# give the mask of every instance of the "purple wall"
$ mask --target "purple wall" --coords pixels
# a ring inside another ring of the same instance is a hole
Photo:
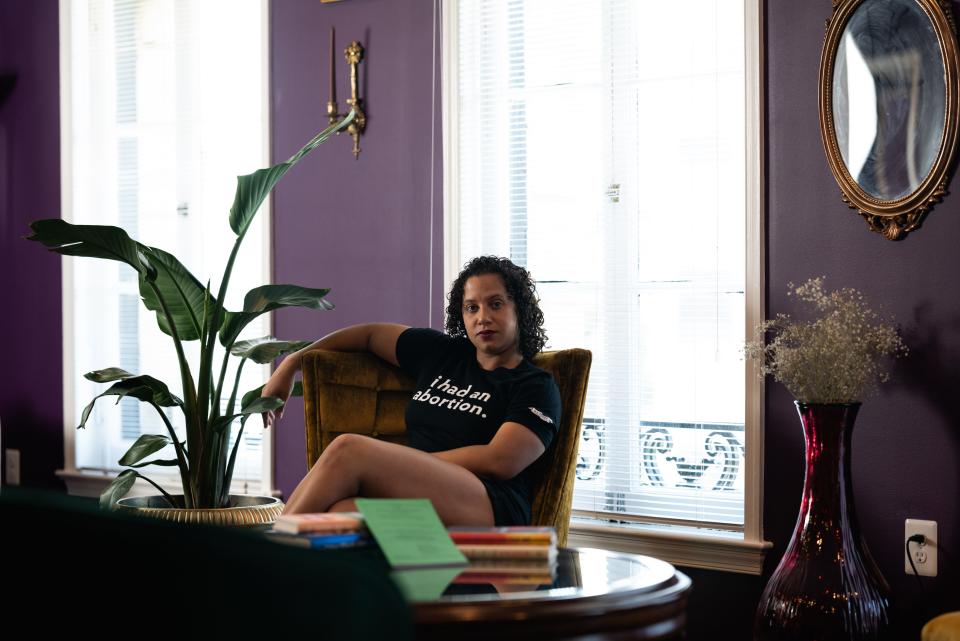
[[[8,303],[0,317],[0,334],[4,341],[4,371],[0,394],[0,420],[2,424],[2,447],[21,450],[21,483],[34,486],[63,487],[52,472],[63,465],[62,408],[61,259],[20,238],[29,233],[28,223],[38,218],[56,217],[60,211],[59,154],[59,65],[57,0],[3,0],[0,4],[0,74],[16,73],[16,84],[6,103],[0,106],[0,276],[4,300]]]
[[[767,9],[767,202],[769,314],[792,311],[784,284],[824,273],[831,285],[857,287],[898,317],[905,327],[912,354],[897,365],[892,382],[862,407],[854,437],[853,467],[858,513],[869,546],[895,591],[901,610],[915,610],[903,618],[904,638],[913,638],[926,615],[960,606],[957,587],[960,469],[960,410],[951,393],[960,385],[960,260],[954,248],[960,240],[960,194],[952,194],[908,240],[894,244],[873,233],[842,202],[825,160],[818,135],[817,70],[828,4],[771,2]],[[420,0],[355,0],[327,6],[313,0],[275,0],[272,5],[273,158],[286,158],[323,125],[329,25],[337,26],[339,51],[351,37],[363,40],[370,58],[360,67],[370,122],[359,161],[353,161],[345,135],[326,143],[283,179],[274,199],[274,281],[330,287],[336,312],[282,311],[276,315],[275,334],[289,338],[314,338],[349,323],[380,320],[427,325],[430,236],[430,175],[431,3]],[[0,388],[3,446],[23,449],[24,482],[32,485],[55,484],[53,471],[62,464],[59,261],[20,240],[30,220],[54,214],[59,206],[56,0],[0,2],[0,70],[20,74],[13,96],[0,110],[0,273],[12,308],[0,318],[10,367]],[[765,530],[775,547],[768,559],[768,576],[786,545],[795,523],[803,477],[803,438],[790,397],[778,384],[768,386],[765,481]],[[690,604],[691,639],[722,632],[729,638],[746,638],[763,578],[693,570],[697,589]],[[938,520],[942,548],[939,578],[923,580],[934,604],[924,612],[915,582],[902,571],[903,519]],[[294,402],[276,432],[277,484],[287,495],[305,471],[302,405]],[[438,120],[434,163],[433,324],[439,325],[442,290],[440,132]],[[338,65],[338,94],[342,106],[347,87],[344,63]]]
[[[275,336],[293,339],[315,339],[346,324],[383,321],[429,326],[430,252],[432,3],[421,0],[366,0],[323,5],[315,0],[287,0],[272,2],[271,49],[273,158],[286,158],[325,124],[325,106],[328,99],[329,29],[334,25],[337,33],[337,97],[342,111],[349,93],[349,74],[341,53],[351,39],[361,40],[368,58],[360,65],[360,91],[368,118],[367,135],[361,138],[361,155],[354,161],[350,138],[345,134],[324,144],[286,176],[275,192],[273,224],[274,282],[331,288],[330,300],[338,306],[334,311],[283,310],[275,315]],[[277,485],[287,496],[306,472],[302,403],[297,398],[289,407],[276,432]],[[437,119],[434,124],[433,327],[442,323],[442,185],[438,83],[436,93]]]
[[[767,2],[768,294],[769,315],[793,311],[793,300],[786,297],[786,283],[824,274],[829,285],[856,287],[895,316],[903,326],[911,354],[896,365],[891,379],[879,396],[864,402],[853,437],[853,479],[859,520],[872,553],[895,592],[901,608],[914,610],[905,617],[905,638],[916,638],[923,613],[916,579],[904,575],[904,518],[937,520],[941,541],[940,576],[924,580],[926,590],[934,593],[935,611],[960,608],[957,560],[960,555],[960,411],[955,395],[960,379],[960,193],[953,193],[934,209],[922,228],[901,242],[891,242],[868,230],[864,221],[841,202],[839,189],[829,170],[820,141],[817,97],[819,61],[829,3]],[[769,561],[774,564],[782,552],[795,524],[803,478],[803,437],[792,400],[781,385],[771,384],[767,390],[765,470],[765,531],[775,547]],[[952,180],[951,190],[956,192],[958,181]]]

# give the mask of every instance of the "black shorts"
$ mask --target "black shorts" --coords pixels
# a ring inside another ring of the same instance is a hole
[[[508,526],[529,525],[531,517],[531,511],[529,502],[507,483],[500,481],[481,478],[491,503],[496,526]]]

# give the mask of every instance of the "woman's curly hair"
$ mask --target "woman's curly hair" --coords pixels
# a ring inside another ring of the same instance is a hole
[[[463,302],[465,283],[470,277],[487,274],[499,274],[503,280],[508,297],[513,301],[516,309],[519,338],[519,349],[524,358],[530,358],[541,351],[548,338],[543,327],[544,319],[536,293],[535,285],[528,271],[524,268],[516,265],[508,259],[494,256],[481,256],[473,259],[467,263],[454,282],[448,295],[445,328],[448,335],[456,337],[466,337],[467,333],[463,321]]]

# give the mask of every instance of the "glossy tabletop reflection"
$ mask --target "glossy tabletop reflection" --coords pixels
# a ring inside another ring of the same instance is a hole
[[[570,639],[639,638],[646,639],[679,638],[685,625],[686,600],[691,584],[690,579],[667,563],[651,557],[592,549],[559,549],[554,571],[538,584],[526,583],[519,577],[507,580],[464,583],[465,574],[454,570],[433,574],[434,588],[423,589],[422,575],[411,578],[410,573],[395,573],[395,579],[406,587],[419,639],[450,638],[466,639],[479,638]],[[410,584],[420,584],[420,590],[409,589]]]

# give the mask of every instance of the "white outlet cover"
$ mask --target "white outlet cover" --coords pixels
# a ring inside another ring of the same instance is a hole
[[[922,548],[926,555],[926,561],[922,563],[915,563],[917,572],[920,576],[937,577],[938,541],[937,522],[933,521],[913,519],[905,519],[904,542],[906,547],[907,538],[915,534],[923,534],[926,540]],[[912,575],[914,571],[904,548],[904,568],[906,573]],[[909,547],[911,554],[915,555],[920,547],[917,543],[910,542]]]

